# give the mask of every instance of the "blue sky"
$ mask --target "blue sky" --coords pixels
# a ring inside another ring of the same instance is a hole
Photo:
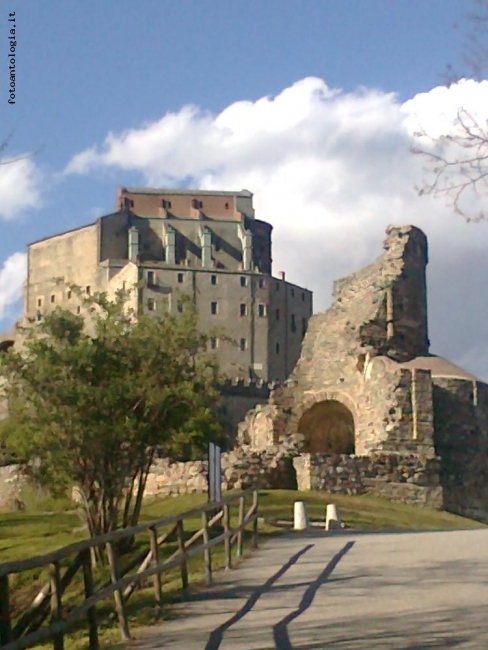
[[[432,241],[431,338],[436,350],[488,377],[488,354],[484,352],[488,307],[478,303],[472,277],[484,287],[488,269],[483,259],[488,232],[486,225],[466,226],[447,208],[417,197],[412,189],[421,165],[410,158],[408,139],[414,117],[436,126],[444,107],[457,105],[468,95],[475,104],[486,90],[481,84],[445,94],[438,87],[446,64],[460,62],[462,38],[459,28],[472,4],[466,0],[176,0],[43,0],[3,0],[0,9],[0,52],[7,49],[8,12],[16,11],[16,105],[8,105],[6,65],[0,67],[0,137],[13,133],[4,158],[36,150],[37,154],[14,169],[0,168],[0,325],[6,329],[18,315],[23,256],[27,242],[85,223],[113,209],[118,184],[190,184],[223,189],[247,188],[254,192],[259,217],[275,224],[275,272],[284,268],[291,280],[314,289],[318,310],[328,305],[332,280],[379,255],[385,226],[392,221],[419,223]],[[472,317],[463,324],[457,301],[466,298],[468,284]]]

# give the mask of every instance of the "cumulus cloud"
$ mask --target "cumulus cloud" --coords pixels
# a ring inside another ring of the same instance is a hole
[[[26,209],[39,207],[41,199],[41,175],[37,166],[31,158],[19,156],[18,158],[9,159],[7,158],[0,159],[0,218],[7,220],[15,218]]]
[[[22,287],[26,276],[27,268],[27,257],[25,253],[21,252],[17,252],[7,258],[0,269],[0,320],[11,315],[10,311],[14,305],[20,298],[22,294]]]
[[[107,136],[104,142],[73,157],[64,172],[86,174],[103,167],[138,172],[149,186],[176,186],[183,183],[207,189],[248,189],[253,192],[258,217],[274,224],[274,270],[286,270],[288,279],[314,290],[316,312],[330,304],[332,281],[371,261],[380,254],[385,227],[390,223],[412,223],[424,229],[430,241],[429,296],[432,350],[459,362],[465,362],[470,370],[488,379],[488,355],[480,353],[487,339],[488,303],[484,298],[488,275],[486,256],[488,224],[467,225],[440,201],[418,197],[413,188],[425,178],[425,160],[410,153],[413,137],[419,126],[442,133],[450,129],[461,106],[476,108],[478,117],[488,118],[488,83],[467,82],[421,94],[401,105],[395,94],[365,88],[349,93],[328,87],[322,79],[309,78],[299,81],[276,96],[235,103],[215,116],[192,105],[135,129]]]

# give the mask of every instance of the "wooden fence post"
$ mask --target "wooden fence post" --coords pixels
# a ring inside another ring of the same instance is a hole
[[[253,490],[253,507],[255,510],[254,514],[255,518],[253,522],[253,548],[258,548],[258,490]]]
[[[207,547],[204,551],[204,558],[206,577],[206,582],[209,587],[212,583],[212,571],[211,552],[211,548]],[[202,511],[202,518],[203,540],[204,545],[208,544],[210,540],[209,528],[208,523],[208,516],[209,516],[207,511]]]
[[[57,561],[51,564],[50,575],[50,600],[51,622],[52,623],[62,620],[62,604],[61,595],[62,593],[60,575],[60,569],[59,562]],[[64,632],[53,635],[53,646],[54,650],[64,650]]]
[[[92,558],[91,549],[87,549],[83,551],[82,560],[84,583],[84,590],[85,598],[88,599],[94,595],[94,588],[92,568]],[[98,631],[96,607],[94,605],[87,610],[87,619],[89,630],[89,645],[90,649],[97,650],[99,649]]]
[[[114,594],[115,606],[118,618],[120,632],[123,640],[129,640],[130,636],[125,609],[124,604],[123,597],[120,589],[115,589]],[[112,542],[107,542],[106,546],[112,584],[114,584],[118,581],[119,576],[117,560],[117,556]]]
[[[159,551],[157,531],[157,527],[151,527],[149,530],[150,536],[151,562],[154,567],[158,567],[159,563]],[[163,599],[162,592],[162,584],[161,575],[158,571],[153,578],[155,600],[158,608],[162,608],[162,603]]]
[[[231,546],[230,516],[230,508],[228,503],[223,504],[223,524],[225,536],[224,540],[225,556],[225,569],[232,569]]]
[[[185,546],[184,531],[183,520],[179,519],[177,522],[177,536],[178,546],[179,552],[184,556],[180,565],[182,585],[182,589],[185,596],[187,595],[188,587],[188,571],[186,558],[184,557],[186,554]]]
[[[5,645],[12,640],[12,634],[10,612],[9,581],[8,575],[0,577],[0,646]]]
[[[244,532],[241,527],[243,523],[245,514],[245,497],[241,496],[239,499],[239,516],[238,520],[239,530],[237,536],[237,555],[242,557],[243,551],[243,538]]]

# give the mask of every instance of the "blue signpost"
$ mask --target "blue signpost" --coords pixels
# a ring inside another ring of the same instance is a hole
[[[221,463],[221,448],[217,445],[213,443],[209,443],[208,464],[208,498],[209,502],[220,502],[222,497]]]

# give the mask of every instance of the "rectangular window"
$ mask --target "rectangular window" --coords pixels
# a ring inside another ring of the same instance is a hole
[[[36,319],[37,321],[41,321],[42,319],[42,314],[39,312],[37,312]]]
[[[277,342],[275,346],[276,354],[279,354],[280,352],[280,344],[278,343]]]
[[[276,309],[275,316],[276,321],[279,321],[280,319],[280,310],[278,309]]]
[[[210,345],[211,349],[217,349],[218,345],[218,341],[217,337],[210,337]]]
[[[147,307],[148,311],[154,311],[155,309],[155,300],[151,298],[147,300]]]
[[[51,304],[52,303],[56,302],[55,301],[55,296],[53,293],[50,297]]]
[[[225,203],[225,209],[229,209],[229,203]]]
[[[199,200],[195,199],[193,199],[192,202],[192,207],[195,209],[199,209],[203,208],[203,202]]]
[[[211,283],[212,285],[216,285],[217,283],[217,276],[215,275],[211,275]]]
[[[293,297],[295,296],[295,292],[293,288],[291,290],[291,296]]]
[[[38,298],[37,301],[37,306],[40,307],[42,306],[42,298]]]
[[[72,293],[71,289],[70,291],[69,289],[67,292],[67,298],[68,300],[71,299]]]
[[[302,335],[305,336],[307,329],[307,320],[304,316],[302,319]]]
[[[162,199],[162,205],[163,209],[170,209],[171,207],[171,201],[165,200],[167,199]]]
[[[262,304],[259,304],[258,307],[258,315],[261,319],[262,318],[266,316],[266,305]]]
[[[296,332],[296,324],[295,315],[293,314],[291,314],[291,332],[294,333]]]
[[[306,301],[305,300],[305,294],[303,291],[301,295],[302,302]]]
[[[240,341],[240,349],[241,351],[245,351],[247,347],[247,339],[245,338],[241,338]]]
[[[217,313],[218,306],[217,302],[211,302],[211,314],[216,315]]]
[[[90,295],[91,293],[91,288],[88,284],[86,287],[86,291],[87,295]]]
[[[258,282],[258,287],[262,289],[265,288],[266,284],[265,280],[264,278],[260,278]]]
[[[245,303],[241,303],[240,306],[240,316],[242,317],[247,315],[247,306]]]
[[[276,282],[275,287],[276,291],[279,291],[280,286],[278,282]]]
[[[245,276],[241,276],[240,279],[240,286],[242,287],[246,287],[247,285],[247,277]]]
[[[177,279],[178,283],[183,283],[184,279],[184,274],[182,273],[178,273],[177,275]]]
[[[147,283],[149,287],[151,287],[155,285],[155,272],[153,271],[148,271],[147,276]]]

